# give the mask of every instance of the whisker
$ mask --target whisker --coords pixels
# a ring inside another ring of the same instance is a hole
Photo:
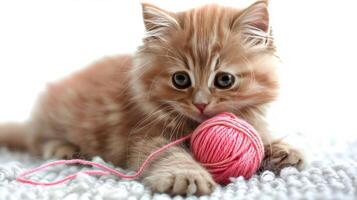
[[[135,128],[132,128],[130,133],[128,134],[130,135],[134,133],[135,132],[137,132],[161,121],[163,117],[164,118],[166,117],[162,115],[165,114],[161,112],[163,112],[162,110],[166,109],[167,105],[161,108],[162,105],[157,108],[158,109],[153,111],[148,114],[133,127]],[[145,126],[142,126],[143,125]]]
[[[175,125],[174,126],[174,127],[171,132],[170,135],[170,140],[171,142],[173,137],[176,133],[176,130],[179,124],[180,114],[177,114],[174,119],[175,120],[173,120]]]

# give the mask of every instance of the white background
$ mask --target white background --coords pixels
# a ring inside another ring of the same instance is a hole
[[[141,16],[141,9],[138,1],[100,0],[0,0],[0,121],[21,121],[27,118],[38,93],[44,89],[46,83],[63,77],[106,55],[133,52],[140,43],[144,31]],[[334,136],[348,138],[357,137],[356,127],[357,121],[356,117],[357,55],[357,1],[353,0],[330,1],[316,0],[312,1],[304,0],[272,0],[270,4],[272,23],[282,63],[279,69],[282,84],[281,97],[272,107],[269,117],[273,130],[282,135],[287,135],[300,132],[322,138]],[[166,9],[179,10],[196,6],[208,1],[179,1],[157,0],[152,2]],[[237,0],[235,1],[218,1],[233,6],[246,5],[248,1]]]

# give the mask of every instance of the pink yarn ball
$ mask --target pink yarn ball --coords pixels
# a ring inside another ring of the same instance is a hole
[[[191,150],[196,160],[200,162],[212,175],[214,179],[217,183],[226,184],[230,182],[228,177],[234,177],[243,176],[246,178],[250,178],[259,168],[264,155],[264,147],[262,141],[257,132],[250,124],[230,113],[224,113],[207,120],[199,125],[193,133],[190,143],[191,143]]]

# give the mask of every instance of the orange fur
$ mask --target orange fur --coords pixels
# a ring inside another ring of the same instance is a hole
[[[264,118],[265,108],[277,95],[278,83],[275,72],[276,61],[274,44],[269,31],[267,6],[265,0],[241,10],[214,5],[210,5],[180,13],[172,13],[148,4],[143,4],[143,13],[147,34],[142,45],[135,55],[123,55],[104,59],[64,80],[49,85],[47,91],[42,94],[31,118],[26,124],[27,129],[22,131],[28,139],[25,143],[34,154],[67,158],[76,153],[86,157],[99,156],[119,166],[135,170],[150,152],[168,142],[190,132],[202,120],[224,111],[232,112],[244,118],[258,129],[266,145],[270,145],[270,138]],[[215,184],[208,172],[192,159],[185,147],[174,147],[159,157],[144,174],[143,181],[155,191],[177,194],[207,194],[211,192]],[[229,72],[238,79],[232,88],[224,90],[216,88],[212,82],[215,74],[220,71]],[[192,87],[180,90],[173,86],[171,80],[172,74],[177,71],[186,71],[192,76]],[[208,103],[203,115],[193,106],[193,101]],[[7,142],[0,137],[0,143]],[[8,130],[0,129],[0,134]]]

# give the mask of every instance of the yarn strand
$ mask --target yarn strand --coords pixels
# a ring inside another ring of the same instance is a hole
[[[190,138],[193,135],[191,134],[183,137],[173,142],[167,144],[150,154],[147,158],[141,165],[136,173],[132,175],[128,175],[118,171],[110,167],[94,162],[80,159],[66,160],[60,160],[47,163],[33,169],[28,170],[20,174],[16,179],[17,181],[28,184],[34,185],[47,186],[51,186],[59,184],[75,178],[80,174],[97,175],[108,175],[112,174],[117,176],[121,178],[132,180],[138,178],[143,172],[146,167],[149,163],[151,161],[157,156],[167,149],[184,141]],[[64,164],[76,164],[89,165],[100,169],[102,170],[87,170],[78,172],[67,176],[59,180],[50,182],[43,182],[33,181],[25,178],[32,174],[43,170],[49,167],[61,165]]]

